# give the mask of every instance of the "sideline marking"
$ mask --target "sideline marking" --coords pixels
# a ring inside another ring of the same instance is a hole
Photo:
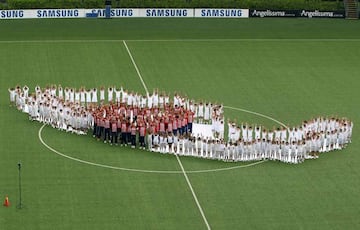
[[[131,39],[119,40],[115,39],[101,40],[102,39],[96,40],[97,39],[91,40],[70,40],[72,39],[66,40],[0,40],[0,44],[3,43],[7,44],[26,43],[83,43],[110,42],[108,43],[115,42],[122,42],[126,41],[131,42],[238,42],[242,41],[247,42],[247,41],[260,42],[281,42],[283,41],[288,42],[293,42],[291,41],[298,42],[359,42],[360,39],[356,38],[351,38],[347,39],[339,38],[328,39],[306,38],[302,39],[296,38],[286,38],[282,39],[276,38],[236,38],[230,39],[232,38],[226,39],[217,38],[211,39],[194,39],[188,38],[190,39]]]

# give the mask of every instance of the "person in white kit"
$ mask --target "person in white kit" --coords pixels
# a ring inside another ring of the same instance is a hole
[[[160,93],[158,99],[159,97],[159,108],[162,109],[164,108],[164,102],[165,104],[164,99],[164,94],[162,93]]]
[[[57,89],[56,85],[52,85],[50,89],[50,95],[52,96],[56,96],[57,94]]]
[[[85,87],[81,86],[79,92],[80,90],[80,104],[83,106],[87,105],[86,104],[86,94]]]
[[[236,141],[235,137],[236,129],[235,122],[230,121],[230,119],[228,119],[228,140],[233,143],[234,142]]]
[[[65,102],[69,102],[70,100],[70,89],[67,87],[65,87],[64,92],[64,96]]]
[[[98,102],[97,88],[93,88],[91,94],[92,92],[91,101],[94,107],[95,106],[96,106]]]
[[[102,105],[104,103],[105,99],[105,88],[106,87],[102,86],[100,88],[100,95],[99,100],[100,98],[100,104]]]
[[[16,89],[14,88],[8,88],[8,89],[10,96],[10,106],[14,106],[16,102]]]
[[[135,92],[132,92],[128,94],[127,99],[127,103],[126,101],[127,105],[127,106],[131,106],[132,105],[134,100],[135,100],[134,93]]]
[[[158,109],[159,105],[159,98],[158,91],[154,89],[152,97],[153,105],[153,107],[157,107]]]
[[[198,111],[197,115],[199,123],[201,124],[203,123],[204,115],[204,105],[201,101],[198,106]]]
[[[151,109],[153,106],[153,95],[148,93],[147,94],[147,107]]]
[[[115,101],[118,106],[120,105],[121,99],[121,87],[120,89],[115,87],[114,88],[113,90],[115,94]]]
[[[248,125],[246,124],[242,124],[244,125],[241,125],[242,133],[241,131],[242,135],[242,138],[244,142],[248,142]]]
[[[80,104],[80,91],[77,89],[75,89],[74,92],[74,101],[76,104]]]
[[[29,96],[29,88],[26,84],[23,88],[23,91],[25,99],[27,99]]]
[[[125,91],[121,86],[121,91],[122,95],[121,99],[121,103],[126,104],[127,102],[128,92],[125,88]]]
[[[107,90],[108,92],[107,91],[108,95],[107,94],[108,97],[108,102],[110,103],[114,102],[113,101],[114,87],[110,86],[109,86]]]
[[[211,107],[210,103],[205,103],[204,110],[204,122],[205,124],[209,124],[210,123]]]
[[[69,101],[73,103],[75,100],[75,92],[73,88],[70,88],[69,93]]]
[[[261,126],[255,126],[254,133],[255,140],[257,140],[261,139]]]
[[[63,87],[60,85],[58,85],[58,98],[59,100],[63,100],[64,98],[63,91]]]
[[[144,109],[145,107],[146,109],[147,101],[147,97],[144,95],[143,95],[140,100],[141,100],[140,104],[140,108]]]

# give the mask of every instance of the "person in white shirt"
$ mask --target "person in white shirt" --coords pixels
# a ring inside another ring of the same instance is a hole
[[[113,88],[115,89],[113,89],[115,93],[115,101],[118,106],[120,105],[121,99],[121,89],[119,89],[115,87]]]
[[[238,161],[245,161],[245,156],[244,147],[244,143],[242,139],[240,138],[237,144],[238,148]]]
[[[153,95],[148,93],[147,94],[147,107],[151,109],[153,106]]]
[[[127,103],[128,95],[128,91],[125,89],[124,91],[122,87],[121,87],[122,96],[121,99],[121,103],[126,104]]]
[[[78,104],[80,104],[80,92],[77,88],[74,93],[74,102]]]
[[[18,109],[22,111],[22,112],[26,112],[26,108],[27,100],[24,93],[25,92],[21,92],[19,97],[18,98]]]
[[[96,106],[98,102],[97,88],[93,88],[91,93],[92,93],[91,101],[94,106]]]
[[[134,92],[132,92],[128,94],[127,99],[127,106],[132,106],[133,104],[134,99],[135,101]]]
[[[206,103],[204,107],[204,122],[205,124],[209,124],[210,122],[211,107],[210,103]]]
[[[147,102],[147,97],[144,95],[143,95],[140,100],[141,100],[140,105],[140,106],[142,109],[146,108]]]
[[[86,98],[85,102],[87,107],[89,108],[92,102],[92,97],[91,99],[92,95],[92,89],[86,89],[85,92]]]
[[[268,133],[266,129],[264,128],[263,128],[261,136],[261,138],[267,140],[268,138]]]
[[[285,142],[288,141],[287,134],[287,129],[284,127],[282,127],[281,132],[281,140],[280,138],[281,142]]]
[[[105,99],[105,87],[103,86],[101,86],[100,89],[99,93],[100,91],[100,104],[102,105],[104,103]]]
[[[132,105],[135,107],[139,108],[141,104],[141,95],[136,92],[134,96]]]
[[[23,91],[25,99],[27,99],[29,96],[29,88],[26,84],[23,88]]]
[[[114,88],[111,86],[109,86],[107,90],[108,92],[108,102],[111,103],[113,102],[113,98]]]
[[[151,106],[155,107],[159,107],[159,96],[157,90],[154,89],[153,93],[152,98],[153,105]]]
[[[224,120],[222,119],[220,119],[219,126],[218,130],[219,128],[219,137],[220,139],[224,139],[224,131],[225,127]]]
[[[231,142],[235,142],[235,136],[234,138],[236,129],[235,123],[230,121],[230,119],[228,119],[228,140]]]
[[[75,90],[72,88],[70,88],[69,95],[70,96],[69,101],[71,102],[75,102]]]
[[[161,93],[159,95],[159,108],[162,109],[164,108],[165,101],[164,100],[164,95],[165,94]]]
[[[70,89],[67,87],[66,86],[64,90],[65,102],[71,101],[70,100]]]
[[[14,88],[10,88],[8,89],[10,96],[10,106],[14,106],[16,102],[16,89]]]
[[[64,99],[63,90],[62,86],[60,85],[58,85],[58,96],[57,96],[59,100],[63,100]]]
[[[50,89],[50,95],[52,96],[56,96],[57,94],[57,89],[56,85],[52,85]]]
[[[82,106],[85,106],[86,104],[86,94],[85,87],[80,87],[80,102]]]
[[[240,127],[242,127],[242,138],[244,142],[248,142],[248,126],[246,123],[244,126],[244,124]]]
[[[173,103],[174,109],[176,106],[180,106],[178,98],[180,97],[178,96],[177,92],[175,92],[173,98]]]
[[[235,130],[234,138],[235,142],[236,143],[240,138],[241,134],[241,130],[240,126],[237,126]]]
[[[179,141],[179,137],[178,134],[176,135],[171,134],[173,135],[173,150],[174,154],[177,154],[178,152]]]
[[[291,148],[290,147],[289,142],[286,142],[283,150],[284,154],[284,158],[283,161],[287,163],[291,162],[290,161],[290,158],[289,157]]]
[[[170,98],[168,94],[164,93],[164,101],[165,105],[168,105],[166,106],[170,105]]]
[[[201,101],[198,106],[198,111],[197,115],[199,123],[201,124],[203,123],[204,115],[204,105]]]
[[[255,126],[254,133],[255,140],[261,139],[261,126]]]
[[[194,113],[193,117],[194,119],[194,123],[199,123],[198,116],[198,107],[197,103],[194,103],[193,108],[194,109],[193,113]]]
[[[247,138],[249,142],[252,142],[253,140],[253,130],[251,125],[248,129]]]
[[[274,135],[275,141],[281,141],[281,131],[279,127],[275,129],[277,130],[274,131],[275,135],[274,133],[275,137]]]
[[[295,131],[293,127],[292,126],[289,130],[289,135],[288,139],[289,137],[289,142],[292,143],[293,141],[297,141],[295,139]]]

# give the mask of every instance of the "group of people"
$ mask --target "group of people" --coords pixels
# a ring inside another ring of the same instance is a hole
[[[87,134],[90,129],[96,139],[112,145],[127,145],[157,152],[193,156],[226,161],[251,161],[264,159],[275,160],[290,163],[300,163],[309,158],[316,158],[318,153],[341,149],[351,142],[353,123],[345,118],[329,117],[331,118],[320,117],[305,121],[299,126],[290,128],[284,127],[268,130],[259,126],[254,126],[228,121],[227,141],[224,137],[224,118],[222,105],[201,102],[197,103],[177,93],[176,92],[171,100],[169,94],[161,93],[155,90],[150,94],[143,95],[114,87],[100,87],[99,94],[97,88],[89,89],[82,88],[76,89],[52,85],[42,89],[36,85],[34,93],[29,93],[29,86],[9,88],[10,102],[20,110],[29,114],[30,119],[49,124],[56,128],[81,134]],[[214,135],[210,137],[199,134],[193,135],[193,123],[211,124]],[[107,97],[105,102],[106,91]]]
[[[192,122],[198,123],[212,124],[216,127],[219,122],[223,122],[223,109],[222,105],[213,104],[209,102],[203,102],[197,103],[178,93],[174,93],[173,100],[166,92],[158,93],[158,90],[154,90],[152,94],[148,93],[144,95],[122,89],[124,88],[108,87],[105,91],[105,87],[87,89],[83,86],[78,89],[53,85],[42,88],[36,85],[34,93],[29,93],[29,87],[25,85],[22,87],[18,86],[8,89],[10,94],[10,102],[23,112],[28,113],[31,120],[35,120],[49,124],[56,128],[81,134],[86,134],[89,129],[93,129],[93,136],[100,140],[116,145],[119,142],[124,145],[130,145],[135,148],[139,144],[141,148],[145,148],[145,141],[143,137],[149,134],[156,134],[167,135],[171,133],[175,135],[183,135],[192,133]],[[222,129],[214,128],[219,133]],[[147,144],[151,146],[152,142]]]
[[[56,128],[63,130],[70,131],[80,134],[85,134],[92,127],[93,119],[91,112],[91,106],[89,107],[77,102],[68,100],[64,100],[64,96],[60,90],[58,95],[55,87],[47,87],[41,90],[40,86],[36,86],[34,92],[30,93],[29,91],[29,87],[25,85],[22,87],[18,86],[8,89],[10,94],[10,102],[12,106],[16,106],[17,109],[29,114],[29,119],[34,120],[51,125]]]
[[[189,136],[176,136],[172,135],[163,137],[156,135],[151,135],[151,139],[159,140],[155,148],[159,151],[164,153],[168,152],[183,155],[228,161],[276,160],[283,162],[297,164],[302,162],[306,159],[310,159],[317,158],[319,153],[343,149],[351,142],[353,124],[349,119],[330,117],[332,118],[318,117],[308,121],[304,121],[300,127],[287,128],[283,127],[272,130],[267,130],[258,126],[253,129],[251,126],[247,125],[238,126],[234,123],[229,121],[228,126],[229,131],[228,136],[228,140]]]

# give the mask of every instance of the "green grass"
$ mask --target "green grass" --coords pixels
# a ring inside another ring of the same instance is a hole
[[[122,42],[124,38],[137,64],[148,89],[158,88],[170,92],[179,91],[193,98],[222,102],[226,105],[262,113],[290,125],[297,125],[303,120],[319,115],[336,115],[348,117],[354,121],[353,141],[347,149],[321,155],[319,159],[295,165],[273,162],[267,162],[251,167],[218,172],[187,174],[212,229],[359,229],[360,202],[358,198],[360,172],[359,167],[359,105],[360,70],[357,64],[360,56],[359,22],[342,20],[271,19],[229,20],[177,19],[57,20],[16,20],[0,21],[0,45],[0,106],[1,112],[0,199],[9,194],[11,208],[0,207],[0,226],[6,229],[207,229],[182,173],[169,174],[140,173],[103,168],[72,161],[55,154],[41,144],[38,135],[41,124],[28,121],[27,116],[9,107],[8,87],[27,84],[32,90],[35,85],[60,84],[74,87],[116,84],[143,93],[144,89]],[[151,170],[180,171],[180,167],[175,157],[101,144],[89,136],[78,136],[45,127],[40,135],[47,144],[66,155],[87,161],[116,167]],[[180,157],[186,171],[220,168],[245,165],[244,163],[232,163]],[[247,113],[226,109],[226,117],[243,122],[260,124],[270,127],[279,125],[273,121]],[[18,198],[18,176],[17,163],[20,159],[23,164],[22,172],[24,209],[18,211],[15,206]],[[236,40],[134,41],[139,39],[232,39]],[[64,40],[117,40],[113,41],[53,41]],[[47,42],[11,42],[11,41],[45,40]],[[353,39],[349,40],[319,40],[315,39]]]
[[[245,19],[180,19],[171,19],[146,18],[128,19],[124,18],[107,20],[103,19],[97,20],[80,19],[76,20],[69,19],[43,20],[30,19],[26,20],[4,20],[0,21],[1,31],[1,40],[33,40],[56,39],[148,39],[160,39],[201,38],[205,39],[224,38],[334,38],[359,38],[360,34],[358,28],[360,23],[356,20],[335,20],[321,19],[317,20],[303,19],[289,19],[269,18],[265,20],[259,18]]]

